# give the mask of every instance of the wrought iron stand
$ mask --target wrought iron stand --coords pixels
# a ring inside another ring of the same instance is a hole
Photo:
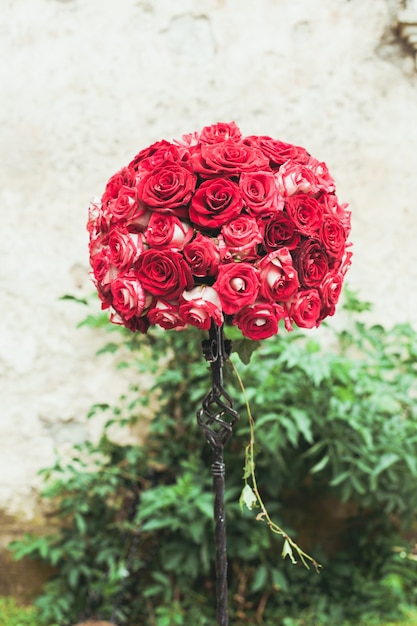
[[[197,413],[197,421],[213,451],[213,461],[211,469],[213,480],[216,558],[216,576],[217,620],[218,626],[228,626],[228,596],[227,571],[226,525],[224,495],[225,489],[225,466],[223,456],[224,447],[232,435],[233,427],[239,418],[239,414],[233,408],[231,398],[225,390],[223,384],[223,367],[231,352],[231,342],[225,338],[223,325],[219,327],[213,322],[209,331],[209,339],[202,342],[202,348],[205,359],[210,363],[212,379],[212,387],[202,401],[202,406]]]

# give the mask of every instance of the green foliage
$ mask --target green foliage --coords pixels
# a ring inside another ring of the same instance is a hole
[[[357,321],[342,331],[283,334],[264,342],[255,350],[231,328],[226,333],[240,352],[245,366],[231,355],[243,379],[255,423],[256,447],[251,461],[256,464],[257,485],[270,515],[308,549],[323,566],[320,576],[281,558],[288,548],[281,537],[269,532],[268,525],[255,519],[260,509],[239,508],[245,452],[250,435],[244,398],[232,368],[226,369],[226,384],[242,417],[226,450],[228,542],[230,582],[231,625],[254,624],[293,626],[332,626],[350,618],[371,625],[375,615],[394,616],[417,596],[417,565],[411,548],[402,537],[402,531],[415,522],[417,460],[417,334],[408,324],[389,329]],[[37,602],[42,624],[66,626],[88,616],[110,619],[123,626],[204,626],[214,623],[214,557],[210,466],[212,454],[196,424],[195,414],[211,382],[208,367],[200,353],[201,334],[196,331],[170,332],[151,330],[145,338],[112,326],[113,338],[101,351],[114,352],[122,365],[155,375],[152,388],[132,387],[114,408],[99,403],[90,411],[90,419],[104,412],[108,419],[99,441],[75,446],[71,458],[58,458],[53,466],[43,471],[45,483],[44,497],[54,502],[62,527],[55,536],[25,538],[11,545],[16,558],[27,556],[48,562],[56,568],[56,576],[49,581]],[[114,423],[126,427],[138,421],[152,398],[156,410],[145,445],[120,445],[111,438]],[[342,510],[345,502],[351,516],[344,520],[335,545],[326,540],[326,525],[332,527],[331,508]],[[349,292],[346,306],[356,312],[370,308]],[[85,324],[102,328],[102,320],[88,315]],[[242,503],[255,504],[247,490]]]
[[[38,626],[39,622],[38,623],[37,610],[33,607],[26,607],[18,606],[14,599],[10,597],[0,597],[0,626]]]

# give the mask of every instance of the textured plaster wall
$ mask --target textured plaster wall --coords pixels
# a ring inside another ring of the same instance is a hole
[[[374,317],[380,322],[416,321],[417,157],[417,77],[412,56],[397,43],[390,29],[400,3],[383,0],[118,0],[0,0],[0,188],[1,242],[0,285],[1,318],[0,331],[0,509],[29,521],[36,515],[37,470],[52,461],[55,448],[83,439],[87,431],[85,412],[92,403],[110,401],[125,387],[121,372],[115,376],[109,359],[93,356],[102,339],[88,329],[75,329],[85,312],[76,304],[58,300],[62,294],[87,295],[92,289],[88,276],[86,210],[92,195],[102,193],[106,180],[141,148],[161,138],[171,139],[217,121],[236,121],[245,134],[265,134],[305,146],[317,157],[326,161],[337,182],[339,199],[350,203],[353,216],[354,263],[349,275],[350,284],[375,303]]]

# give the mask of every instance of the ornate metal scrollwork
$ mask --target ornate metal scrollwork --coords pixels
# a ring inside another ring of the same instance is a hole
[[[212,379],[212,385],[210,390],[202,400],[202,406],[197,413],[197,421],[213,451],[213,463],[211,468],[213,481],[216,560],[217,626],[228,626],[228,620],[227,550],[226,543],[226,523],[224,493],[225,489],[225,466],[223,458],[223,451],[224,447],[231,437],[235,423],[239,420],[239,414],[233,407],[232,399],[224,388],[223,369],[225,361],[229,358],[231,351],[231,342],[225,338],[223,326],[218,327],[213,321],[209,333],[209,339],[202,342],[202,348],[205,359],[210,363]]]

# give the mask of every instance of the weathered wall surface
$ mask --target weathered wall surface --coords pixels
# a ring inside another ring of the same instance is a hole
[[[217,121],[236,121],[245,134],[265,134],[305,146],[317,157],[326,161],[337,182],[339,199],[349,202],[353,215],[354,262],[348,282],[375,304],[375,316],[380,322],[415,321],[417,269],[416,257],[417,205],[415,186],[417,163],[417,76],[412,57],[395,40],[390,30],[400,2],[385,0],[245,0],[119,0],[30,0],[1,0],[0,31],[0,150],[0,209],[2,232],[0,275],[1,322],[0,335],[1,416],[0,421],[0,510],[29,521],[36,516],[37,469],[51,462],[55,448],[84,438],[86,431],[85,411],[94,402],[110,401],[124,388],[122,374],[115,376],[108,360],[93,358],[101,337],[86,329],[75,329],[84,313],[78,305],[58,300],[63,294],[86,295],[93,289],[88,277],[86,210],[92,195],[100,195],[108,178],[143,147],[161,138],[171,139]]]

